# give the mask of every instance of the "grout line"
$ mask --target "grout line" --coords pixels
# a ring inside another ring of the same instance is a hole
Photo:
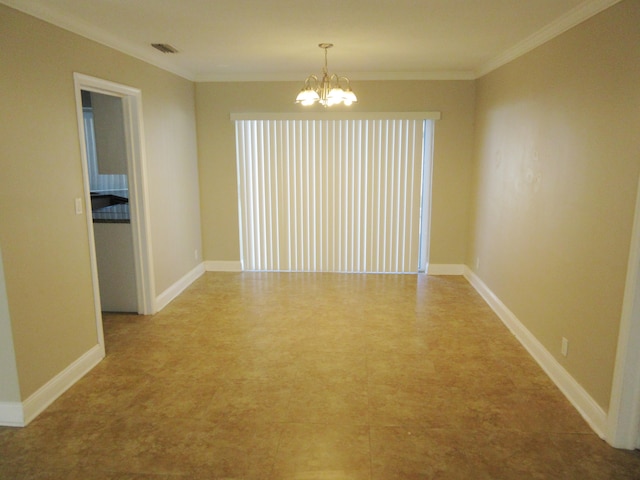
[[[369,478],[372,479],[373,477],[373,456],[371,434],[372,415],[371,412],[371,395],[370,387],[371,383],[370,380],[369,357],[369,349],[367,348],[365,359],[366,381],[367,407],[367,423],[369,443]]]

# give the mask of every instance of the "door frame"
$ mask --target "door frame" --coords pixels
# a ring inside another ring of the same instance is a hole
[[[420,204],[421,204],[420,232],[418,266],[418,273],[426,274],[429,270],[431,232],[432,193],[434,141],[435,135],[436,119],[425,119],[423,122],[423,133],[422,188]]]
[[[639,180],[636,201],[622,311],[620,324],[612,390],[607,421],[607,429],[606,438],[608,443],[617,448],[632,449],[640,448],[640,178]]]
[[[78,126],[81,148],[85,211],[88,232],[94,299],[98,329],[99,343],[104,344],[97,263],[92,215],[88,165],[83,116],[81,92],[83,90],[119,97],[123,99],[123,106],[129,189],[129,204],[134,252],[136,278],[138,314],[155,314],[155,292],[148,205],[148,193],[145,150],[143,136],[142,105],[141,90],[76,72],[74,78]]]

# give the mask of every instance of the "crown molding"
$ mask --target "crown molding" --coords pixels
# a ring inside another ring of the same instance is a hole
[[[475,80],[475,72],[462,70],[458,71],[435,71],[417,72],[356,72],[345,75],[352,80],[359,80],[363,81],[370,80],[382,81],[387,80]]]
[[[538,47],[570,29],[612,6],[620,2],[622,0],[591,0],[576,7],[558,18],[543,28],[487,62],[478,69],[475,74],[475,78],[479,78],[496,69],[512,61]]]
[[[340,72],[340,74],[346,76],[351,80],[362,81],[390,81],[399,80],[403,81],[412,80],[474,80],[476,77],[474,71],[432,71],[430,72]],[[283,73],[272,73],[268,74],[254,73],[245,73],[239,74],[235,73],[223,74],[210,72],[212,73],[202,73],[195,76],[194,82],[247,82],[288,81],[303,82],[306,77],[313,72]]]

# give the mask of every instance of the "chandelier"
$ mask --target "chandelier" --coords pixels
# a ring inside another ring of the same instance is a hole
[[[324,50],[324,66],[321,80],[314,74],[308,76],[305,80],[304,86],[296,98],[296,103],[300,103],[304,106],[310,106],[317,102],[326,107],[342,103],[347,106],[351,105],[353,102],[357,102],[357,98],[351,89],[349,78],[328,73],[327,64],[327,50],[334,45],[330,43],[322,43],[317,45]]]

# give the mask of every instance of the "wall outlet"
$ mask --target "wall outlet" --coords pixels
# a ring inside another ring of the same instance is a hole
[[[75,212],[78,216],[79,215],[83,213],[83,208],[82,199],[80,198],[75,198],[74,202],[75,208]]]
[[[568,353],[569,342],[567,338],[563,337],[562,338],[561,352],[563,356],[567,357]]]
[[[480,262],[480,258],[478,257],[476,257],[475,262],[475,269],[478,270],[479,268]]]
[[[199,249],[195,249],[194,252],[194,259],[197,261],[199,259],[198,250]]]

